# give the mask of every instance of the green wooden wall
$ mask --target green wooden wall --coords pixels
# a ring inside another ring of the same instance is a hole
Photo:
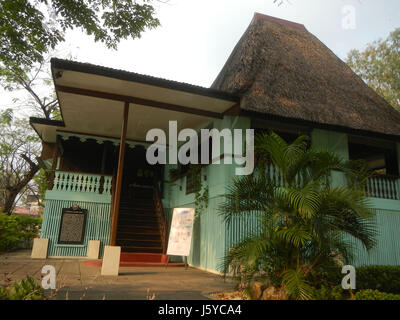
[[[110,203],[104,203],[80,201],[47,199],[46,202],[40,238],[49,238],[48,256],[51,257],[78,256],[83,257],[87,256],[89,240],[101,240],[100,256],[103,253],[104,245],[108,245],[109,241],[110,227]],[[73,204],[77,204],[81,209],[88,209],[84,239],[84,243],[81,245],[64,245],[57,244],[60,227],[62,211],[63,208],[70,208]]]
[[[235,163],[230,164],[211,164],[202,169],[203,184],[209,185],[209,207],[195,220],[191,254],[187,261],[194,266],[211,271],[221,271],[219,267],[225,254],[237,243],[252,232],[256,232],[258,224],[257,214],[255,213],[249,216],[233,219],[229,225],[225,223],[219,214],[218,207],[223,200],[224,194],[227,186],[235,175]],[[355,242],[355,265],[369,264],[394,265],[399,265],[400,250],[398,230],[400,225],[400,201],[374,198],[369,198],[371,205],[375,208],[377,224],[379,231],[377,247],[369,253],[365,252],[360,244]],[[170,221],[173,207],[194,207],[194,194],[186,195],[186,179],[182,178],[172,183],[165,185],[164,199],[163,201],[167,219]],[[346,159],[349,158],[347,134],[324,130],[316,129],[311,132],[312,144],[319,149],[328,149],[334,151]],[[227,128],[240,128],[245,129],[250,127],[250,119],[230,116],[218,121],[212,121],[212,127],[220,129]],[[346,183],[344,175],[340,172],[332,172],[332,182],[335,187]],[[167,165],[165,171],[167,175],[171,166]],[[400,160],[400,144],[397,144],[398,151]],[[225,152],[221,143],[221,154]],[[207,180],[203,181],[206,175]]]
[[[375,248],[369,252],[362,246],[361,242],[353,238],[348,238],[349,242],[354,246],[354,261],[352,261],[353,266],[372,265],[400,265],[400,241],[399,237],[400,225],[400,210],[374,209],[376,214],[374,220],[376,221],[378,228],[377,244]]]
[[[223,202],[226,191],[226,187],[230,184],[235,174],[236,165],[234,159],[231,164],[224,164],[224,158],[218,163],[210,164],[202,168],[202,184],[209,187],[209,196],[208,207],[201,212],[197,212],[194,225],[191,252],[188,258],[188,263],[194,266],[210,271],[219,271],[221,262],[227,251],[227,244],[226,240],[229,230],[218,209],[219,205]],[[165,209],[166,219],[170,223],[172,216],[173,207],[186,207],[195,208],[195,194],[186,194],[186,178],[184,177],[171,183],[164,183],[163,205]],[[224,119],[211,121],[207,126],[221,130],[226,128],[231,129],[246,129],[250,127],[250,119],[245,117],[225,116]],[[220,155],[224,155],[225,158],[230,156],[231,150],[224,150],[223,142],[221,140]],[[171,168],[175,168],[175,165],[166,165],[165,176],[165,180],[169,179],[168,173]],[[176,260],[182,257],[175,257]],[[243,140],[245,139],[245,135],[243,135]]]
[[[390,200],[372,197],[367,199],[374,210],[376,214],[375,219],[378,231],[377,240],[377,246],[368,253],[360,242],[354,239],[348,238],[354,247],[354,253],[355,257],[353,263],[355,266],[364,265],[400,265],[400,201],[396,200]],[[340,155],[345,159],[349,159],[348,142],[348,134],[316,129],[312,131],[312,142],[314,146],[320,149],[330,149]],[[332,182],[335,187],[346,184],[344,174],[339,172],[332,172]],[[398,157],[397,157],[400,169],[400,143],[396,144]],[[398,191],[400,188],[400,182],[398,179],[397,184]]]
[[[111,176],[106,176],[102,193],[100,195],[100,176],[91,174],[73,173],[57,171],[55,175],[53,190],[47,190],[45,197],[45,206],[40,237],[49,239],[48,254],[49,257],[64,257],[68,256],[81,257],[87,256],[89,240],[100,240],[101,244],[100,249],[100,257],[103,253],[104,245],[108,245],[110,232],[111,200]],[[87,209],[87,217],[83,244],[79,245],[62,244],[58,244],[58,239],[63,208],[70,208],[76,203],[81,209]]]

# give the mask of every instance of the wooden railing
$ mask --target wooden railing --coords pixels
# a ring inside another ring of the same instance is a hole
[[[400,178],[396,176],[384,175],[376,175],[369,178],[365,189],[366,195],[369,197],[381,198],[385,199],[400,200]]]
[[[106,195],[111,195],[113,182],[113,175],[101,175],[78,172],[60,171],[53,171],[52,174],[51,180],[49,184],[49,190],[58,191],[70,192],[89,193],[101,194]]]
[[[384,175],[375,175],[370,177],[365,188],[365,192],[367,197],[372,197],[386,199],[396,200],[400,200],[400,176]],[[283,179],[279,171],[271,164],[266,167],[268,177],[272,180],[278,185],[283,186],[284,184]]]
[[[158,185],[155,183],[153,188],[154,188],[153,196],[154,202],[155,211],[156,213],[160,231],[161,235],[163,253],[165,254],[167,250],[167,241],[168,243],[167,234],[167,226],[165,218],[162,204],[161,197]]]
[[[267,172],[267,176],[272,180],[278,185],[283,186],[284,184],[283,178],[280,171],[276,169],[274,165],[271,163],[269,163],[266,167]]]

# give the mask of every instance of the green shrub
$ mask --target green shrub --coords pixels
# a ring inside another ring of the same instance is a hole
[[[3,213],[0,213],[0,251],[4,251],[9,250],[16,247],[20,240],[19,234],[20,228],[18,221],[16,220],[14,216],[9,216]]]
[[[15,217],[20,227],[20,230],[19,235],[21,239],[25,241],[29,241],[36,237],[39,233],[40,227],[41,227],[42,219],[29,216],[20,215],[16,215]]]
[[[389,293],[400,294],[400,266],[364,266],[360,267],[356,267],[356,290],[362,290],[371,289]],[[342,279],[345,275],[341,273],[341,269],[336,269],[334,268],[330,270],[324,270],[324,272],[319,272],[313,275],[312,282],[317,288],[319,288],[324,285],[329,287],[341,284]]]
[[[339,300],[346,299],[346,294],[340,285],[332,287],[328,287],[323,285],[319,288],[315,288],[313,293],[313,297],[317,300]]]
[[[41,224],[41,219],[28,216],[18,215],[7,215],[3,213],[0,213],[0,252],[5,251],[11,250],[17,248],[21,243],[25,242],[25,243],[36,237],[38,235]]]
[[[6,289],[4,287],[0,286],[0,300],[5,300],[7,298],[6,293]]]
[[[12,284],[6,288],[0,287],[0,299],[5,300],[40,300],[44,299],[43,290],[40,286],[35,279],[30,276],[28,276],[24,279],[16,281]]]
[[[365,290],[359,290],[351,300],[400,300],[400,295],[396,294],[381,292],[377,290],[374,290],[369,289]]]
[[[341,272],[341,268],[334,266],[330,268],[319,268],[310,273],[308,281],[309,280],[313,285],[313,286],[319,289],[323,287],[333,287],[341,284],[342,279],[344,275]]]
[[[356,285],[357,289],[361,290],[366,289],[378,290],[382,292],[400,294],[400,266],[367,266],[363,267],[356,267]]]

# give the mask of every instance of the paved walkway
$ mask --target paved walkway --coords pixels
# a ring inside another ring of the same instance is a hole
[[[12,281],[18,280],[30,275],[41,283],[41,270],[44,265],[51,265],[55,267],[57,275],[57,293],[52,299],[89,300],[112,299],[125,300],[144,300],[153,295],[155,300],[163,299],[168,300],[204,300],[209,299],[208,294],[213,292],[228,291],[234,289],[234,283],[228,280],[225,281],[219,276],[193,268],[186,270],[182,267],[161,268],[151,267],[126,267],[120,268],[120,276],[100,276],[100,267],[87,266],[83,265],[83,259],[30,259],[30,251],[23,250],[10,253],[0,254],[0,284],[4,285]],[[46,290],[47,294],[53,290]]]

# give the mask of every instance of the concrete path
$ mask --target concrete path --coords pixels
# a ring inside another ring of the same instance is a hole
[[[10,253],[0,254],[0,284],[5,285],[11,281],[18,280],[30,275],[41,283],[41,270],[44,265],[51,265],[55,267],[57,275],[57,290],[45,290],[48,295],[54,295],[51,299],[88,300],[99,300],[103,299],[110,300],[144,300],[154,295],[154,300],[204,300],[209,299],[208,294],[213,292],[228,291],[233,290],[235,284],[229,280],[225,281],[219,276],[193,268],[186,270],[182,267],[161,268],[151,267],[121,267],[119,276],[100,276],[100,267],[87,266],[83,265],[83,259],[30,259],[30,251],[23,250]]]

